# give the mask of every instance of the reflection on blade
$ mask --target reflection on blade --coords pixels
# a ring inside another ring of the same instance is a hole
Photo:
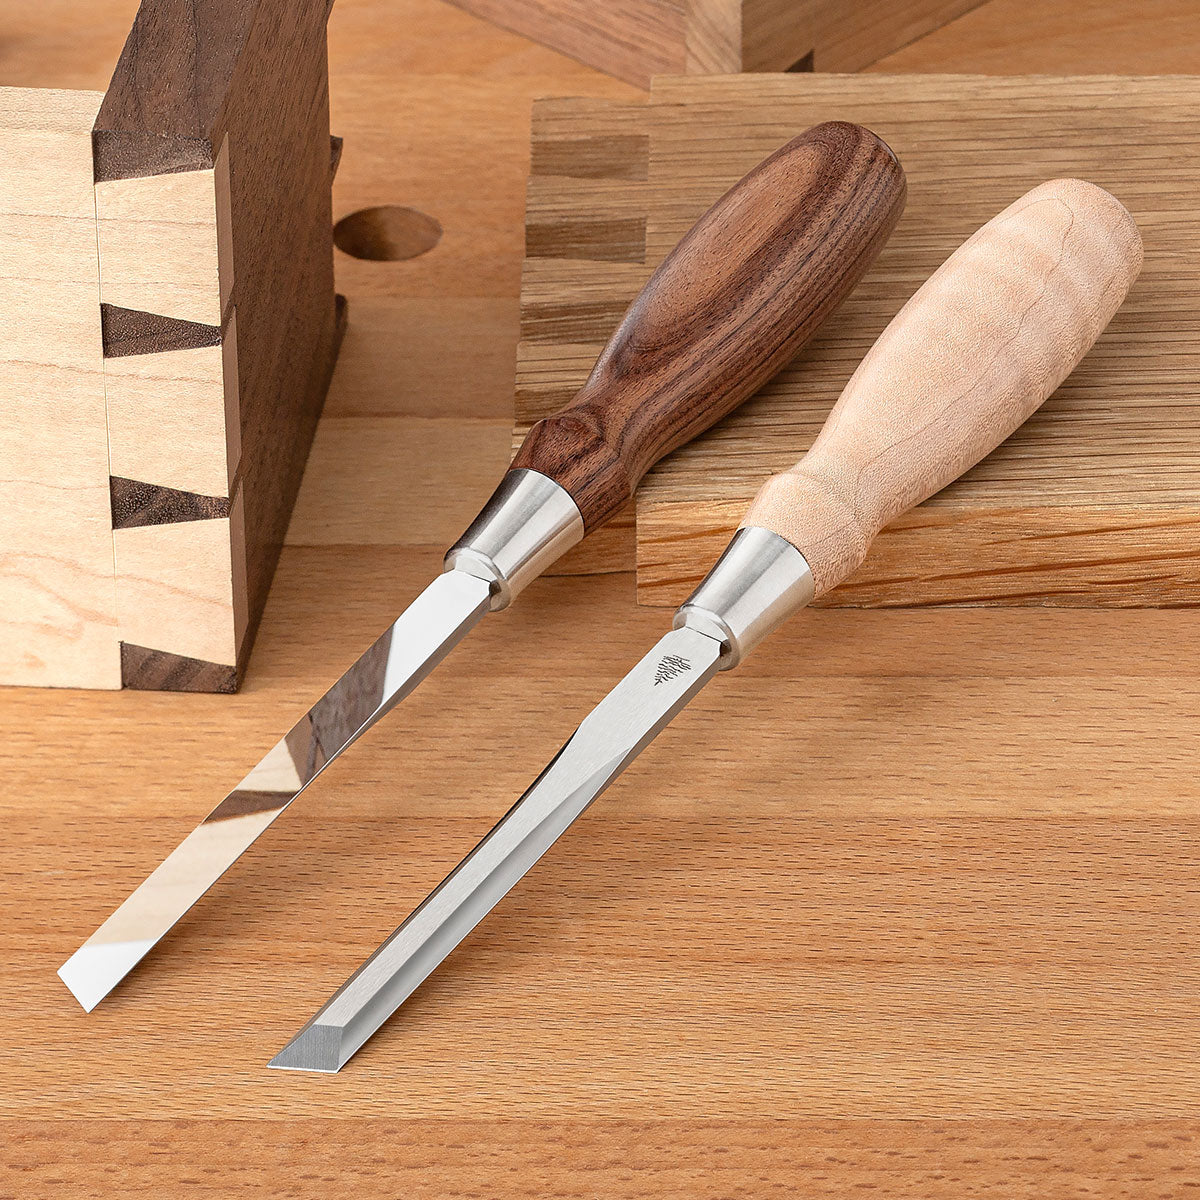
[[[374,953],[269,1065],[285,1069],[336,1072],[534,865],[570,825],[716,672],[722,644],[699,632],[684,628],[669,633],[586,718],[577,731],[516,805],[452,873]]]
[[[491,593],[487,581],[453,570],[438,577],[294,727],[58,971],[61,979],[89,1012],[209,888],[328,763],[414,689],[488,610]]]

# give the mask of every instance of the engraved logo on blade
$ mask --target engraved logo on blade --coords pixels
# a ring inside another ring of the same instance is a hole
[[[655,686],[662,683],[672,681],[692,668],[689,660],[677,655],[666,655],[660,661],[657,666],[654,679]]]

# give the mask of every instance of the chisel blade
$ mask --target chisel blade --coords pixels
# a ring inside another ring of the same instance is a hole
[[[668,633],[591,713],[530,788],[468,856],[351,977],[269,1065],[278,1069],[337,1072],[551,847],[560,836],[717,671],[723,643],[696,630],[683,628]]]
[[[57,972],[85,1010],[91,1011],[326,766],[419,684],[490,608],[490,583],[460,571],[448,571],[437,578],[206,818],[181,843]]]

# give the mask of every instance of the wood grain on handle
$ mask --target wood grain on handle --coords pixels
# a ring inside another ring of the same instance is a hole
[[[1066,178],[1036,187],[974,234],[913,296],[872,347],[848,383],[809,452],[792,469],[767,480],[748,511],[742,525],[766,527],[790,541],[808,560],[819,596],[837,585],[861,564],[874,537],[885,524],[946,486],[997,447],[1052,394],[1079,362],[1119,308],[1142,266],[1142,242],[1132,217],[1113,196],[1090,183]]]
[[[697,223],[653,274],[600,356],[585,386],[567,408],[533,426],[511,466],[533,469],[552,478],[574,497],[589,531],[610,518],[629,500],[645,472],[660,458],[715,423],[753,393],[788,362],[861,278],[893,229],[904,206],[904,172],[887,146],[866,128],[833,121],[812,128],[773,154],[724,195]]]

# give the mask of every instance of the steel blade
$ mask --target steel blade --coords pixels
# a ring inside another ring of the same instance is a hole
[[[59,969],[59,975],[87,1012],[92,1010],[326,766],[419,684],[489,609],[490,589],[488,582],[457,570],[441,574],[238,785]]]
[[[685,627],[668,633],[592,712],[520,800],[466,858],[351,977],[269,1065],[285,1069],[336,1073],[551,847],[558,838],[717,671],[722,647],[720,641]]]

